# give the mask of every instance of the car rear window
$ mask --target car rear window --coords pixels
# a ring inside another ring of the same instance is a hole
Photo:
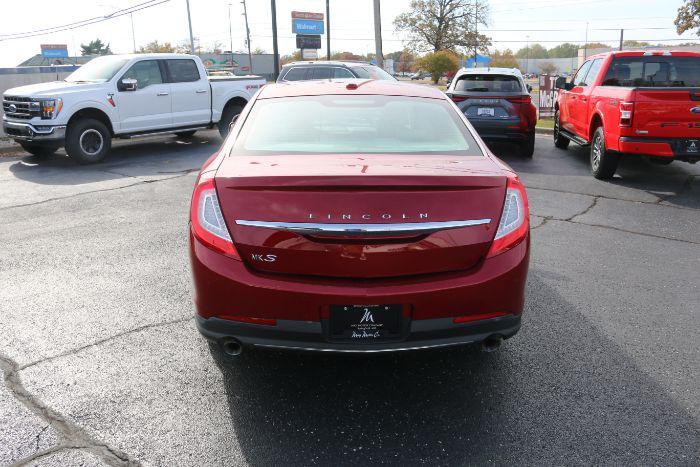
[[[171,77],[172,82],[176,83],[179,82],[191,82],[198,81],[200,78],[199,71],[194,60],[188,59],[168,59],[167,64]]]
[[[658,56],[621,57],[613,59],[602,85],[607,86],[636,87],[700,87],[700,57],[688,57]]]
[[[485,74],[467,74],[459,77],[455,85],[454,90],[464,92],[522,92],[523,89],[518,78],[514,76],[507,75]]]
[[[257,100],[246,119],[234,145],[234,152],[247,155],[266,154],[273,155],[299,153],[311,154],[318,153],[378,153],[482,155],[481,151],[461,118],[448,101],[439,99],[374,95],[324,95],[320,96],[304,96]]]
[[[388,73],[382,69],[378,67],[374,66],[357,66],[351,68],[359,78],[367,79],[384,80],[390,80],[395,81],[396,79]]]

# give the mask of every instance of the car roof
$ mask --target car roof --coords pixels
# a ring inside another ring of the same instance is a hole
[[[478,74],[489,74],[510,75],[518,77],[522,77],[522,73],[516,68],[487,67],[480,67],[476,68],[461,68],[455,75]]]
[[[341,80],[318,80],[283,82],[265,85],[260,91],[257,98],[264,99],[286,97],[330,95],[380,95],[397,96],[418,97],[438,99],[447,99],[446,95],[439,89],[423,85],[411,84],[403,82],[386,80],[356,79],[343,79]]]
[[[300,66],[340,66],[351,67],[360,65],[365,66],[373,66],[369,62],[363,61],[354,61],[318,60],[313,61],[300,61],[288,63],[283,67]]]
[[[601,58],[604,58],[611,55],[619,57],[657,56],[677,56],[696,57],[700,57],[700,52],[684,50],[646,49],[648,50],[622,51],[609,51],[600,53],[586,57],[586,60]]]

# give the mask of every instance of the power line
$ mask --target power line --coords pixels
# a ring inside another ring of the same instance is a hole
[[[51,34],[74,29],[106,21],[165,3],[171,0],[151,0],[126,8],[118,10],[108,15],[99,16],[63,25],[18,33],[0,35],[0,41],[5,41],[10,40],[27,38]]]

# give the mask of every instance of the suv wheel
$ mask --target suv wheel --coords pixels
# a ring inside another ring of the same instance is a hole
[[[562,149],[566,149],[569,145],[570,141],[568,138],[561,134],[560,127],[560,117],[559,110],[556,110],[555,113],[553,134],[555,147]]]
[[[535,134],[533,133],[527,136],[525,141],[520,144],[520,153],[521,157],[528,159],[532,159],[534,153],[535,141]]]
[[[49,146],[37,145],[29,143],[23,142],[19,142],[20,146],[27,152],[39,158],[44,158],[49,157],[55,153],[58,150],[59,146]]]
[[[221,120],[219,121],[218,126],[219,131],[222,138],[226,138],[230,130],[231,123],[236,116],[240,114],[244,107],[237,105],[227,105],[222,114]]]
[[[617,154],[607,151],[605,147],[603,127],[601,126],[595,130],[590,149],[590,159],[591,171],[594,177],[598,179],[608,179],[612,178],[618,166],[619,158]]]
[[[99,162],[105,158],[111,147],[111,136],[109,131],[103,123],[96,119],[82,118],[70,124],[67,130],[65,146],[67,152],[70,157],[80,164],[87,164]]]

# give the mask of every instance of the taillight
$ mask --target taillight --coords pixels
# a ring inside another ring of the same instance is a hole
[[[214,180],[211,175],[204,174],[200,179],[195,187],[192,200],[190,220],[195,237],[208,247],[235,259],[241,259],[233,243],[221,211]]]
[[[524,187],[517,177],[509,177],[507,182],[506,193],[502,214],[494,240],[488,253],[486,258],[495,256],[508,250],[516,246],[527,237],[529,229],[529,208],[526,193]]]
[[[463,96],[457,96],[448,94],[448,95],[454,103],[455,102],[461,102],[469,99],[469,97]]]
[[[629,127],[632,125],[632,121],[634,108],[634,102],[620,102],[620,121],[619,126],[624,127]]]
[[[524,95],[522,96],[509,97],[505,99],[512,103],[530,103],[532,99],[530,95]]]

